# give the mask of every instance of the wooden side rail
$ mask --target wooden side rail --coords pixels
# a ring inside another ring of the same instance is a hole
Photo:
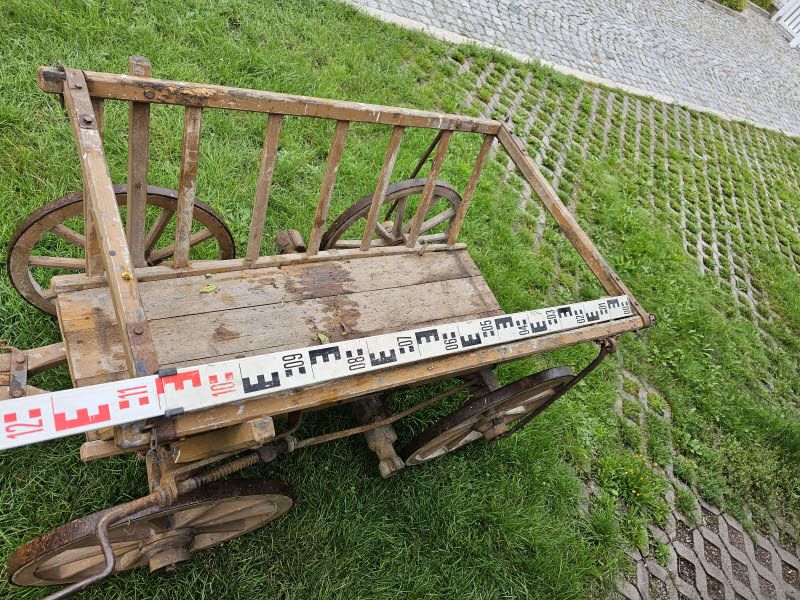
[[[85,71],[84,75],[90,95],[97,98],[212,108],[239,110],[305,117],[327,118],[342,121],[427,128],[488,134],[497,134],[502,123],[494,120],[420,110],[359,103],[216,85],[191,83],[125,75]],[[44,92],[63,93],[64,72],[57,68],[40,66],[37,76],[38,85]]]
[[[163,211],[148,235],[144,233],[142,187],[146,189],[147,163],[147,134],[149,102],[185,106],[185,114],[174,248],[170,248],[174,270],[190,269],[189,250],[193,240],[191,231],[196,189],[202,113],[205,107],[268,113],[268,117],[245,259],[247,265],[260,260],[260,251],[282,124],[285,116],[325,118],[336,122],[305,256],[308,260],[319,253],[333,190],[350,123],[359,122],[393,126],[381,169],[378,175],[362,238],[355,245],[363,252],[375,252],[379,245],[372,240],[376,230],[385,235],[378,222],[405,130],[410,127],[435,129],[438,133],[419,166],[436,150],[416,211],[406,233],[399,218],[393,233],[410,250],[433,240],[420,236],[420,232],[442,222],[440,216],[426,222],[425,218],[433,203],[437,179],[442,170],[453,133],[464,132],[483,134],[483,140],[462,199],[446,233],[435,235],[451,247],[455,246],[484,164],[495,139],[506,152],[607,292],[612,295],[627,294],[637,315],[649,326],[651,319],[602,256],[527,153],[524,146],[504,124],[494,120],[434,112],[324,99],[223,86],[152,79],[149,63],[140,57],[132,57],[129,76],[41,67],[38,72],[38,83],[43,91],[66,94],[65,81],[80,75],[84,85],[80,94],[94,103],[96,116],[102,112],[102,100],[112,99],[130,102],[129,205],[128,239],[131,247],[131,267],[144,267],[144,254],[151,249],[171,215]],[[95,278],[99,273],[94,228],[98,226],[95,208],[87,209],[87,275]],[[87,188],[87,195],[96,203],[97,192]],[[94,176],[92,168],[84,167],[85,179]],[[100,238],[117,226],[109,222]],[[107,177],[101,145],[98,141],[102,166]]]

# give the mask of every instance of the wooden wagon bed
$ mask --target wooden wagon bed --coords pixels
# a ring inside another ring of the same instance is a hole
[[[500,306],[465,249],[450,251],[374,256],[350,260],[317,262],[141,282],[140,292],[159,363],[163,368],[188,366],[308,346],[327,338],[334,341],[414,328],[430,324],[471,319],[501,313]],[[128,377],[124,348],[107,286],[57,293],[57,305],[71,373],[76,387]]]

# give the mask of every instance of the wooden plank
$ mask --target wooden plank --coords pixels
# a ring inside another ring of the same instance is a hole
[[[541,352],[592,340],[597,340],[641,328],[643,324],[640,317],[631,318],[594,325],[575,330],[556,333],[457,355],[385,370],[378,376],[371,374],[353,377],[337,382],[328,382],[322,385],[294,390],[244,402],[227,405],[204,411],[180,415],[173,420],[174,435],[178,437],[192,435],[219,428],[221,424],[230,425],[265,416],[275,416],[298,410],[322,407],[347,399],[411,385],[416,385],[502,363],[521,359]]]
[[[328,156],[326,170],[322,182],[320,194],[317,205],[307,250],[307,255],[314,255],[318,253],[322,237],[325,229],[331,197],[344,147],[349,126],[349,122],[337,120]]]
[[[202,109],[194,106],[187,106],[184,119],[184,130],[177,207],[176,211],[175,250],[173,257],[173,268],[179,268],[188,267],[188,260],[195,199],[201,130]]]
[[[386,193],[396,161],[404,132],[404,128],[396,125],[393,129],[387,148],[383,164],[380,172],[372,200],[360,246],[361,251],[365,251],[369,249],[372,243],[372,239],[376,227],[380,209],[385,199]]]
[[[451,245],[455,244],[459,234],[467,212],[475,192],[485,160],[490,150],[494,140],[494,136],[486,135],[484,138],[474,165],[470,179],[462,197],[461,202],[451,223],[448,234],[447,244]]]
[[[140,282],[140,293],[147,317],[152,320],[248,307],[346,295],[359,292],[383,290],[389,293],[396,288],[433,282],[480,276],[480,271],[465,251],[449,253],[432,253],[370,258],[358,261],[338,261],[285,266],[280,268],[252,269],[210,276],[200,275],[168,281]],[[84,303],[88,303],[95,297],[93,289],[61,295],[62,319],[82,318],[71,307],[74,302],[80,307]],[[202,292],[210,283],[215,286],[214,292]]]
[[[407,247],[412,248],[416,245],[422,226],[431,204],[437,180],[442,167],[452,134],[452,131],[444,131],[441,137],[431,169],[421,196],[417,210],[412,220],[406,242]]]
[[[43,256],[31,255],[28,260],[28,265],[35,267],[43,267],[51,269],[67,269],[82,270],[85,266],[85,260],[80,258]]]
[[[492,294],[481,277],[475,277],[415,285],[392,289],[390,293],[380,290],[249,307],[151,320],[150,326],[160,364],[197,360],[213,361],[219,355],[290,345],[297,347],[307,345],[321,333],[331,340],[365,336],[382,329],[409,329],[422,322],[442,319],[457,321],[465,315],[498,309]],[[90,364],[108,360],[105,355],[97,356],[94,348],[105,345],[86,317],[86,307],[91,306],[99,323],[101,307],[110,308],[107,296],[100,289],[87,293],[96,297],[74,304],[61,303],[60,316],[72,348],[80,344],[84,350],[76,372],[81,372]],[[113,344],[115,332],[103,333],[104,339]],[[70,356],[72,366],[77,362]],[[109,320],[107,311],[105,321]]]
[[[494,120],[412,109],[317,98],[224,86],[163,80],[87,71],[85,75],[92,96],[121,100],[240,110],[309,117],[327,118],[343,121],[440,129],[488,134],[498,134],[501,123]],[[44,92],[62,93],[63,75],[57,68],[40,67],[37,73],[37,83]]]
[[[284,115],[276,114],[269,114],[260,160],[260,170],[256,190],[253,210],[246,253],[247,260],[254,260],[260,255],[260,248],[265,222],[275,163],[277,155],[280,133]]]
[[[83,74],[79,71],[66,68],[65,73],[64,94],[65,104],[72,125],[89,200],[90,210],[100,240],[108,288],[112,300],[115,316],[115,324],[122,337],[128,371],[133,376],[149,375],[156,371],[158,366],[151,336],[133,272],[133,268],[104,154],[103,147]]]
[[[27,358],[27,370],[29,375],[33,375],[64,363],[66,360],[65,347],[63,341],[50,345],[23,351]],[[0,355],[0,373],[10,371],[10,353]]]
[[[553,188],[528,154],[523,144],[503,125],[498,134],[498,139],[503,147],[548,211],[555,219],[562,231],[572,244],[609,295],[627,295],[633,308],[647,326],[651,325],[651,317],[638,302],[597,249],[591,240],[582,229],[573,215],[564,205]]]
[[[174,443],[171,448],[175,453],[174,460],[176,464],[184,464],[228,452],[258,447],[276,436],[273,420],[269,417],[263,418],[220,429]]]
[[[83,196],[84,238],[85,273],[89,276],[93,276],[102,273],[103,269],[103,259],[100,253],[100,240],[94,224],[93,218],[90,207],[89,196],[90,192],[87,184],[84,180]],[[104,100],[97,98],[91,98],[91,104],[94,117],[96,123],[101,144],[103,139],[104,117]]]
[[[201,260],[193,261],[188,268],[180,269],[159,265],[134,270],[138,281],[152,281],[190,277],[198,274],[235,272],[247,269],[278,267],[286,265],[360,259],[378,256],[386,256],[404,254],[420,254],[420,248],[407,248],[402,245],[392,247],[373,247],[367,254],[357,249],[335,249],[324,251],[312,256],[304,254],[289,254],[269,256],[263,256],[252,262],[245,259],[211,260]],[[105,286],[105,276],[88,277],[84,274],[80,275],[62,275],[53,277],[51,284],[56,292],[61,293],[83,289],[90,289]],[[429,244],[424,249],[425,254],[440,252],[459,251],[466,248],[465,244],[450,246],[443,244]]]
[[[145,239],[149,133],[150,103],[131,102],[129,106],[128,123],[128,164],[126,233],[134,267],[146,267],[145,250]],[[152,66],[146,58],[139,56],[131,56],[129,60],[129,75],[148,77],[152,76]]]

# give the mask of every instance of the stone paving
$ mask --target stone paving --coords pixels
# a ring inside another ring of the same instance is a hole
[[[778,25],[757,9],[748,6],[743,14],[732,15],[699,0],[440,0],[346,0],[379,16],[426,30],[441,38],[469,40],[508,50],[518,57],[539,60],[582,77],[601,78],[606,82],[633,88],[660,99],[672,99],[680,104],[800,135],[800,50],[790,48]]]
[[[757,324],[766,343],[776,344],[770,332],[773,316],[765,296],[753,283],[749,260],[760,248],[776,253],[800,274],[800,226],[795,205],[800,197],[800,180],[789,157],[800,152],[800,141],[746,125],[728,122],[649,99],[638,98],[589,84],[565,85],[526,66],[516,70],[456,48],[447,59],[455,69],[454,84],[464,87],[464,111],[511,122],[512,129],[527,143],[530,154],[571,210],[579,203],[582,172],[589,159],[618,160],[621,165],[632,165],[643,181],[639,201],[681,236],[685,252],[696,260],[701,271],[729,293],[735,312]],[[617,586],[620,597],[630,599],[800,599],[800,547],[788,540],[799,537],[789,524],[772,520],[770,534],[751,537],[738,520],[701,500],[697,489],[676,466],[684,458],[671,446],[667,458],[647,465],[666,480],[669,515],[664,526],[649,525],[650,536],[662,546],[660,555],[650,549],[629,551],[634,572]],[[657,421],[669,428],[672,418],[667,398],[623,367],[615,409],[622,429],[635,428],[632,444],[647,453],[651,423]],[[521,222],[532,224],[535,245],[542,243],[553,224],[509,161],[495,148],[493,158],[505,167],[505,180],[521,191]],[[587,494],[592,495],[593,483],[588,483]]]
[[[630,600],[651,599],[772,600],[800,599],[800,547],[776,535],[765,536],[757,534],[754,541],[739,521],[700,499],[692,485],[677,478],[671,461],[664,465],[650,467],[665,477],[670,485],[665,496],[671,510],[664,528],[649,524],[651,536],[666,547],[667,553],[659,563],[654,554],[636,549],[628,552],[636,567],[632,576],[619,582],[619,593]],[[620,419],[641,431],[647,431],[646,422],[653,418],[671,422],[669,405],[656,390],[623,368],[615,409]],[[676,505],[676,493],[690,494],[696,504],[691,514],[682,514]],[[634,406],[634,410],[622,408],[625,401]]]

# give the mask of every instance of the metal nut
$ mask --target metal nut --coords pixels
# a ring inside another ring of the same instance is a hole
[[[145,98],[149,99],[153,99],[155,95],[155,93],[153,90],[149,89],[148,89],[144,91],[144,94]]]
[[[16,390],[14,390],[11,395],[15,398],[18,398],[23,396],[23,391],[18,389]]]

